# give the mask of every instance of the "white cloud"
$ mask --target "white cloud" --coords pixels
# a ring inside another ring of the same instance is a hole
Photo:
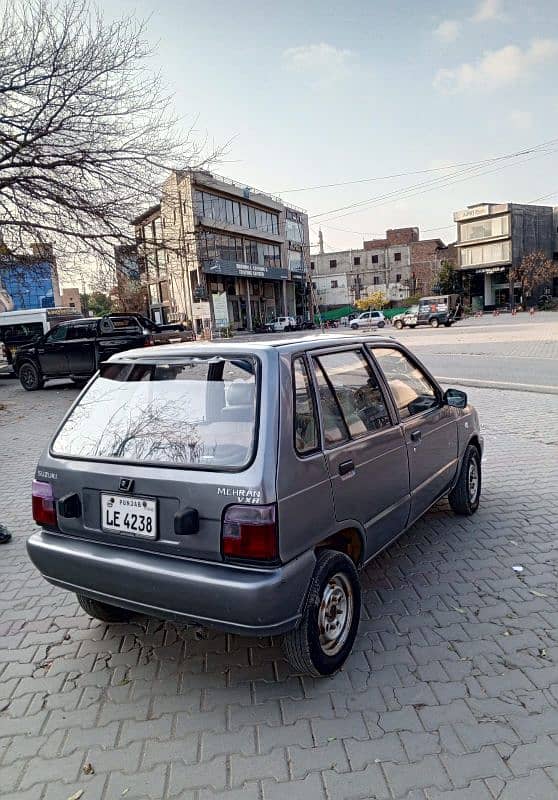
[[[475,22],[483,22],[505,18],[503,11],[503,4],[502,0],[480,0],[480,1],[474,14],[471,19]]]
[[[533,124],[533,118],[531,112],[515,109],[509,113],[509,118],[512,125],[519,130],[528,130],[532,128]]]
[[[533,40],[527,48],[523,49],[516,45],[508,45],[498,50],[488,51],[475,63],[464,63],[453,69],[446,68],[439,70],[434,79],[434,85],[441,90],[451,94],[471,89],[492,90],[513,84],[523,78],[528,78],[534,68],[543,63],[554,60],[558,57],[558,39],[545,39],[543,40]]]
[[[350,69],[350,65],[353,54],[351,50],[338,48],[329,44],[323,43],[288,48],[282,52],[286,68],[293,71],[310,74],[314,77],[337,77],[347,74]]]
[[[460,21],[448,19],[441,22],[434,31],[434,35],[441,41],[445,43],[452,43],[458,38],[460,31],[461,25]]]

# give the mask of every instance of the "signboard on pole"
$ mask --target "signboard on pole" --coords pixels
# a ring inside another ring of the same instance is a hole
[[[227,296],[226,292],[220,293],[213,293],[212,297],[213,301],[213,306],[216,328],[225,328],[229,326],[229,320]]]

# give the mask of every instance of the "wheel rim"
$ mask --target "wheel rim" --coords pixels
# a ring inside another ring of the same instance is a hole
[[[348,637],[354,614],[354,599],[351,585],[347,577],[342,573],[338,573],[330,578],[323,591],[318,614],[319,640],[322,651],[329,656],[335,656],[342,648]]]
[[[435,319],[431,321],[432,328],[433,327],[435,328],[438,327],[438,320]]]
[[[468,478],[467,482],[470,502],[475,503],[477,499],[479,488],[479,469],[476,461],[473,457],[469,465],[468,472]]]
[[[35,376],[33,371],[31,367],[24,366],[20,372],[20,377],[22,382],[24,386],[28,387],[33,385]]]

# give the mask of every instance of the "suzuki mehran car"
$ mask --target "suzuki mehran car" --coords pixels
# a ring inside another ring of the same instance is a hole
[[[456,514],[474,514],[480,502],[482,441],[476,412],[459,389],[443,390],[416,358],[396,341],[377,337],[322,335],[294,340],[170,345],[124,352],[111,357],[76,400],[40,459],[33,484],[33,515],[40,528],[27,542],[32,561],[49,582],[75,593],[85,612],[102,621],[122,621],[133,611],[256,636],[281,635],[286,657],[300,671],[317,676],[333,674],[349,656],[357,631],[362,600],[358,571],[399,536],[445,494]]]

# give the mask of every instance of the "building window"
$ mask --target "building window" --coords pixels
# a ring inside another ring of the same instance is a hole
[[[400,252],[396,252],[394,255],[394,261],[396,262],[400,262],[401,260],[401,254]]]
[[[466,242],[482,239],[504,236],[508,236],[510,231],[509,224],[509,215],[489,219],[464,223],[460,225],[459,234],[459,241]]]
[[[331,283],[331,288],[334,289],[338,288],[338,281],[336,280],[332,280]]]
[[[373,279],[373,285],[379,285],[379,278],[378,276],[374,276]]]
[[[361,261],[360,257],[354,257],[353,262],[355,267],[360,265]]]
[[[310,267],[312,271],[313,270],[315,269],[315,264],[312,260],[310,263]]]
[[[396,283],[400,283],[401,281],[402,275],[399,273],[397,273],[396,276]]]
[[[336,268],[337,266],[337,260],[333,259],[329,261],[329,265],[331,269]]]
[[[510,240],[471,247],[465,247],[460,250],[460,266],[469,266],[505,262],[509,262],[511,259]]]
[[[377,264],[379,262],[379,258],[378,255],[373,255],[372,254],[371,261],[373,264]]]

